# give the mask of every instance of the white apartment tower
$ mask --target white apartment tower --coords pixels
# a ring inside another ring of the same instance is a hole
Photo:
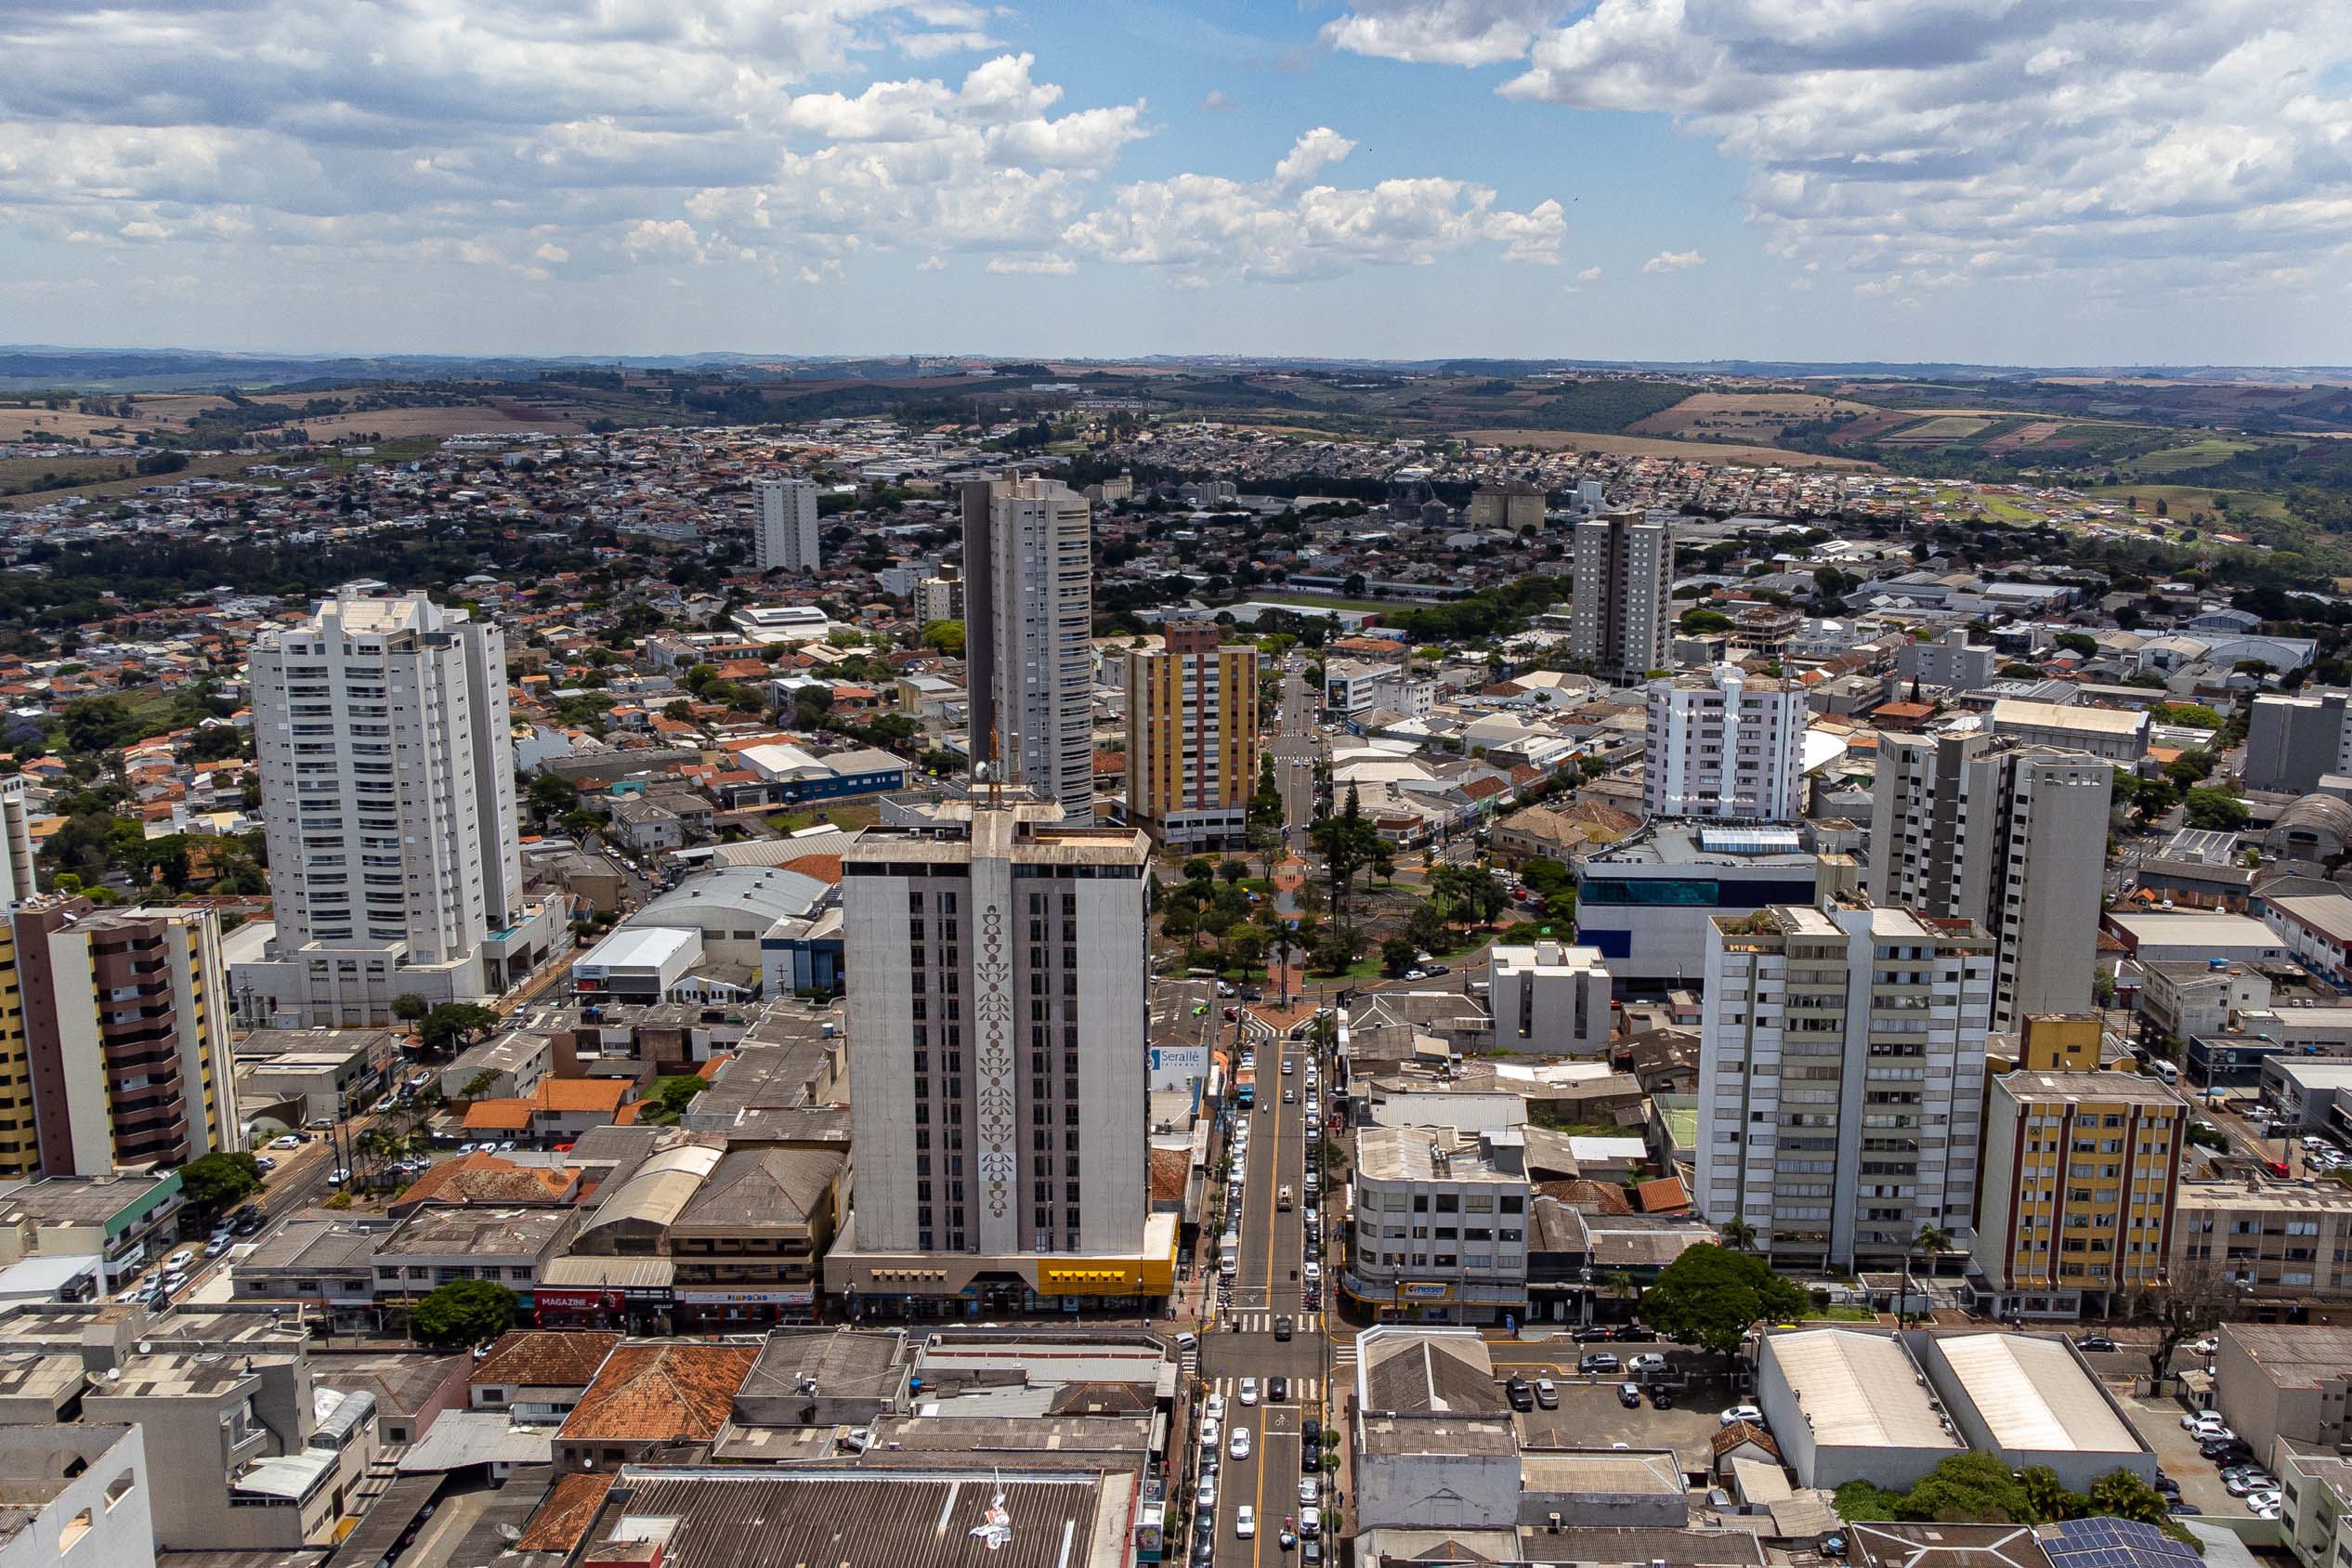
[[[1878,902],[1978,921],[1998,943],[1992,1027],[2015,1032],[2031,1014],[2077,1013],[2090,1005],[2113,775],[2112,764],[2091,754],[1972,733],[1915,737],[1881,735],[1873,806],[1867,891]]]
[[[1587,516],[1575,524],[1573,538],[1574,580],[1571,627],[1571,654],[1603,673],[1637,676],[1650,670],[1666,667],[1670,635],[1673,551],[1671,522],[1634,509]]]
[[[508,979],[503,948],[485,955],[490,937],[511,937],[524,915],[503,634],[496,627],[431,603],[423,594],[374,597],[347,588],[298,625],[264,630],[250,655],[259,776],[276,919],[276,963],[251,965],[241,980],[265,984],[277,1010],[328,1023],[382,1022],[392,997],[411,990],[435,1001],[494,996]]]
[[[1745,1222],[1777,1271],[1809,1274],[1898,1264],[1922,1226],[1940,1228],[1964,1251],[1972,1235],[1993,964],[1993,944],[1970,921],[1937,920],[1850,898],[1832,898],[1822,907],[1784,906],[1710,921],[1702,1032],[1697,1204],[1710,1223]]]
[[[0,914],[34,897],[37,892],[35,854],[30,834],[29,782],[21,774],[0,777]]]
[[[856,1174],[852,1215],[827,1260],[830,1286],[861,1296],[965,1304],[960,1291],[973,1284],[995,1310],[1036,1296],[1156,1297],[1165,1295],[1175,1240],[1171,1216],[1152,1216],[1148,1187],[1146,942],[1148,839],[1134,829],[1065,825],[1058,805],[985,789],[915,825],[866,829],[844,855],[843,913]]]
[[[1737,664],[1719,663],[1703,672],[1651,682],[1646,696],[1644,806],[1649,817],[1788,822],[1803,816],[1803,744],[1809,717],[1805,692],[1790,682],[1748,673]]]
[[[1075,822],[1092,820],[1091,509],[1084,495],[1052,478],[975,480],[963,486],[966,647],[972,758],[999,762],[1006,778],[1062,805]]]
[[[754,545],[754,565],[758,570],[814,571],[821,565],[817,484],[808,478],[796,477],[761,478],[752,482],[758,503]]]

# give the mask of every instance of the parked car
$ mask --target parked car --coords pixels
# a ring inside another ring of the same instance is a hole
[[[1628,1381],[1619,1383],[1617,1392],[1621,1405],[1629,1409],[1639,1409],[1643,1402],[1640,1385]]]
[[[1663,1384],[1652,1385],[1648,1392],[1652,1405],[1655,1409],[1664,1410],[1671,1408],[1673,1405],[1673,1397],[1670,1390]]]
[[[1626,1369],[1630,1373],[1644,1375],[1666,1371],[1668,1364],[1666,1355],[1654,1352],[1633,1355],[1626,1364]]]
[[[256,1167],[264,1172],[276,1169],[276,1161],[266,1155],[257,1155],[254,1156]]]
[[[2168,1511],[2175,1515],[2201,1515],[2203,1511],[2196,1504],[2176,1499],[2170,1503]]]
[[[1763,1414],[1757,1405],[1743,1404],[1728,1407],[1718,1414],[1718,1426],[1727,1427],[1744,1421],[1759,1427],[1764,1425]]]
[[[1222,1421],[1226,1413],[1226,1401],[1223,1393],[1212,1392],[1206,1396],[1203,1407],[1204,1419]]]
[[[1514,1373],[1506,1383],[1507,1399],[1511,1410],[1522,1412],[1532,1411],[1535,1407],[1535,1399],[1532,1387],[1523,1376]]]
[[[2100,1333],[2081,1336],[2075,1342],[2077,1349],[2088,1352],[2113,1352],[2122,1349],[2116,1340]]]
[[[1557,1409],[1559,1402],[1557,1386],[1549,1377],[1539,1377],[1535,1381],[1535,1388],[1536,1402],[1539,1406],[1546,1409]]]
[[[1586,1353],[1580,1357],[1578,1365],[1579,1373],[1589,1375],[1617,1373],[1620,1368],[1620,1361],[1616,1353],[1606,1352]]]
[[[1216,1476],[1211,1474],[1201,1477],[1196,1484],[1195,1496],[1196,1507],[1204,1513],[1212,1512],[1216,1504],[1217,1495]]]
[[[274,1149],[283,1150],[299,1149],[306,1141],[297,1134],[288,1133],[272,1139],[268,1146]]]
[[[163,1268],[166,1273],[184,1272],[196,1261],[195,1253],[189,1248],[182,1248],[172,1252],[164,1261]]]
[[[203,1256],[208,1259],[216,1259],[226,1254],[231,1244],[230,1238],[227,1236],[216,1235],[207,1242],[203,1250]]]

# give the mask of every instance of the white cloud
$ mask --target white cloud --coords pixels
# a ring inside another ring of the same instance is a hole
[[[1555,200],[1523,212],[1496,209],[1492,188],[1444,177],[1390,178],[1361,189],[1300,184],[1345,158],[1355,144],[1326,126],[1301,135],[1268,180],[1250,182],[1196,173],[1129,185],[1062,232],[1065,246],[1114,263],[1176,266],[1187,276],[1234,275],[1281,281],[1330,277],[1362,265],[1430,265],[1439,256],[1489,244],[1500,246],[1503,260],[1554,263],[1566,231],[1564,212]]]
[[[1197,107],[1198,111],[1213,112],[1230,111],[1239,107],[1237,100],[1222,89],[1213,89],[1204,96]]]
[[[1705,265],[1705,259],[1701,253],[1694,249],[1681,252],[1660,252],[1644,262],[1642,271],[1649,274],[1664,273],[1697,268]]]
[[[1770,247],[1875,276],[1892,259],[1933,276],[1963,268],[2010,277],[2072,272],[2238,282],[2250,268],[2352,266],[2352,97],[2345,86],[2352,43],[2340,0],[1355,0],[1323,33],[1335,48],[1453,66],[1524,61],[1500,90],[1509,97],[1571,107],[1666,114],[1748,166],[1748,212],[1771,231]]]
[[[924,258],[918,266],[917,270],[926,272],[933,272],[942,270],[947,266],[943,256],[933,255]]]
[[[987,271],[1001,275],[1035,275],[1064,276],[1077,272],[1077,264],[1069,258],[1056,255],[1001,255],[991,258],[987,265]]]
[[[1579,282],[1589,282],[1598,281],[1603,275],[1603,268],[1598,265],[1580,269],[1576,276]]]
[[[532,253],[537,258],[549,263],[558,264],[570,260],[570,254],[567,249],[551,242],[546,242],[538,246]]]
[[[797,281],[808,285],[818,285],[840,281],[844,275],[843,265],[837,259],[828,258],[810,265],[804,265],[797,268],[794,275]]]

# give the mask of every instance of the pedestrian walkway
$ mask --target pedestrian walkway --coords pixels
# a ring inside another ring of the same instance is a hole
[[[1280,1409],[1288,1406],[1300,1406],[1312,1416],[1323,1394],[1323,1380],[1314,1377],[1293,1377],[1288,1379],[1286,1399],[1272,1408]],[[1242,1377],[1225,1376],[1215,1379],[1209,1386],[1226,1400],[1225,1418],[1228,1425],[1250,1423],[1240,1418],[1238,1412],[1257,1407],[1239,1404],[1238,1391]],[[1268,1379],[1260,1375],[1254,1379],[1263,1399]]]
[[[1240,1331],[1249,1333],[1267,1333],[1273,1331],[1274,1319],[1278,1314],[1290,1316],[1295,1334],[1305,1335],[1320,1332],[1326,1321],[1325,1313],[1318,1312],[1280,1313],[1271,1311],[1235,1311],[1227,1314],[1229,1321],[1238,1324]]]
[[[1335,1339],[1332,1348],[1332,1362],[1335,1367],[1355,1365],[1359,1359],[1357,1342],[1352,1337],[1345,1339]]]

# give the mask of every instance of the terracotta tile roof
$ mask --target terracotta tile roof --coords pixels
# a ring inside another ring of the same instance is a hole
[[[620,1108],[632,1087],[626,1080],[616,1078],[550,1078],[542,1081],[529,1102],[533,1109],[562,1113],[603,1111],[608,1114]]]
[[[469,1383],[541,1388],[584,1388],[595,1379],[599,1368],[625,1336],[612,1331],[512,1330],[500,1337],[468,1374]]]
[[[1639,1183],[1634,1189],[1634,1199],[1643,1213],[1655,1214],[1685,1209],[1690,1206],[1690,1196],[1679,1178],[1666,1177]]]
[[[782,868],[826,882],[839,884],[843,876],[843,858],[837,855],[812,855],[780,863]]]
[[[758,1346],[660,1343],[625,1345],[611,1353],[558,1433],[567,1442],[707,1442],[715,1437],[731,1411],[732,1400],[749,1374],[759,1351]]]
[[[1744,1444],[1755,1444],[1777,1458],[1779,1452],[1776,1442],[1766,1430],[1743,1420],[1718,1429],[1711,1439],[1712,1453],[1719,1460],[1728,1451]]]
[[[1627,1215],[1633,1212],[1631,1203],[1624,1188],[1617,1184],[1577,1179],[1538,1183],[1535,1191],[1568,1206],[1607,1215]]]
[[[528,1130],[533,1103],[525,1099],[503,1098],[474,1101],[468,1106],[463,1125],[467,1131],[496,1130],[515,1131]]]
[[[563,1474],[549,1491],[512,1549],[519,1553],[552,1553],[566,1560],[580,1546],[595,1519],[616,1477],[608,1473],[591,1472]]]

